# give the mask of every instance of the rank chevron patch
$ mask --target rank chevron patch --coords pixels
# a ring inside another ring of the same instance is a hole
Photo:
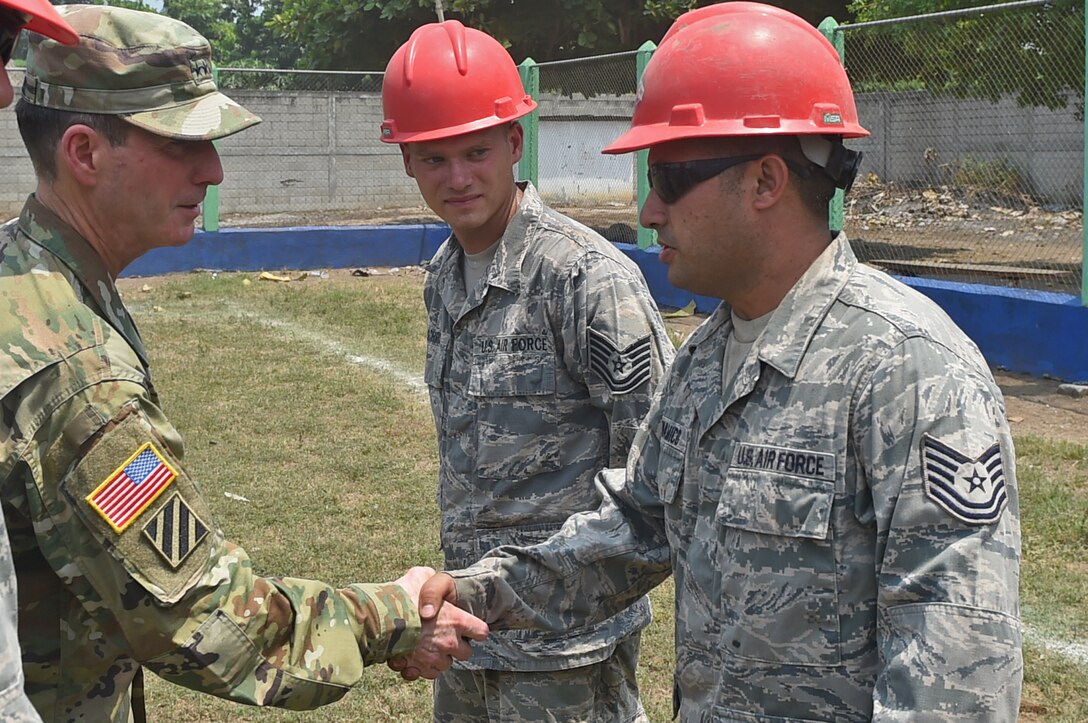
[[[593,329],[589,329],[589,353],[591,370],[601,377],[613,393],[622,394],[631,391],[650,380],[652,368],[652,343],[649,334],[621,350],[616,348],[609,338]]]
[[[996,443],[974,459],[925,434],[922,447],[923,474],[926,495],[956,518],[973,525],[988,525],[998,520],[1007,505],[1008,499],[1000,447]]]

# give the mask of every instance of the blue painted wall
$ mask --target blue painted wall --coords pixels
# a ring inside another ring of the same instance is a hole
[[[193,241],[183,247],[155,249],[126,268],[124,276],[142,276],[191,271],[198,268],[237,271],[334,268],[373,266],[414,266],[431,257],[450,232],[444,224],[425,225],[251,229],[229,229],[214,233],[198,232]],[[938,281],[911,277],[900,279],[936,301],[978,345],[991,365],[1037,376],[1047,375],[1068,381],[1088,381],[1088,310],[1076,296],[1036,291]],[[641,250],[632,244],[617,245],[641,267],[657,303],[663,307],[685,307],[694,295],[670,285],[666,277],[666,268],[658,259],[658,248]],[[697,311],[711,312],[718,302],[710,297],[694,296]]]
[[[191,242],[182,247],[158,248],[138,259],[125,269],[122,276],[145,276],[204,269],[231,271],[337,268],[350,268],[366,266],[413,266],[431,257],[449,234],[449,228],[443,224],[358,227],[299,227],[256,229],[225,229],[215,233],[197,232]]]

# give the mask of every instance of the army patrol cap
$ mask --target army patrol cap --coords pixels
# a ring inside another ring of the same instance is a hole
[[[22,97],[27,103],[65,111],[122,116],[125,121],[155,134],[179,140],[210,140],[225,137],[260,122],[260,118],[218,91],[212,75],[210,42],[185,23],[158,14],[108,6],[70,5],[56,8],[79,35],[79,43],[72,48],[40,35],[31,34]]]

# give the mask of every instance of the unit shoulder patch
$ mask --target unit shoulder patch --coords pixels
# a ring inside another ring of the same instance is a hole
[[[94,542],[98,547],[85,549],[85,571],[88,577],[107,587],[118,584],[118,564],[136,582],[162,603],[177,602],[214,565],[224,538],[206,500],[167,442],[168,437],[157,429],[137,405],[129,405],[102,429],[96,441],[63,477],[58,489],[86,530],[73,530],[82,541]]]
[[[644,336],[623,349],[619,349],[608,337],[593,329],[589,329],[589,357],[590,369],[599,376],[613,393],[620,394],[631,392],[650,380],[652,372],[652,341],[650,335]]]
[[[175,491],[143,527],[143,533],[151,545],[173,569],[177,569],[208,534],[210,530],[208,526],[185,501],[179,493]]]
[[[977,457],[972,458],[950,446],[928,435],[924,435],[922,447],[922,461],[925,492],[928,497],[954,517],[971,525],[990,525],[998,520],[1009,502],[1000,447],[996,442]]]

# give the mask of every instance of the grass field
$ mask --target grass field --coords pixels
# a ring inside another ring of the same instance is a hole
[[[437,540],[438,511],[434,499],[437,467],[432,420],[421,381],[426,329],[418,273],[358,278],[345,273],[284,283],[257,281],[255,275],[194,273],[153,279],[126,279],[120,284],[150,350],[155,381],[167,414],[186,440],[186,465],[203,488],[229,538],[245,546],[261,574],[312,577],[338,585],[394,579],[413,564],[442,565]],[[1025,622],[1031,630],[1025,649],[1026,681],[1021,720],[1082,723],[1088,716],[1088,579],[1088,447],[1036,438],[1017,438],[1025,552],[1021,584]],[[360,687],[336,704],[307,714],[259,710],[223,702],[148,677],[149,720],[162,723],[208,721],[430,721],[430,688],[425,682],[406,684],[382,665],[371,669]],[[672,588],[669,582],[653,593],[655,620],[644,637],[639,683],[652,721],[668,721],[671,714]]]

